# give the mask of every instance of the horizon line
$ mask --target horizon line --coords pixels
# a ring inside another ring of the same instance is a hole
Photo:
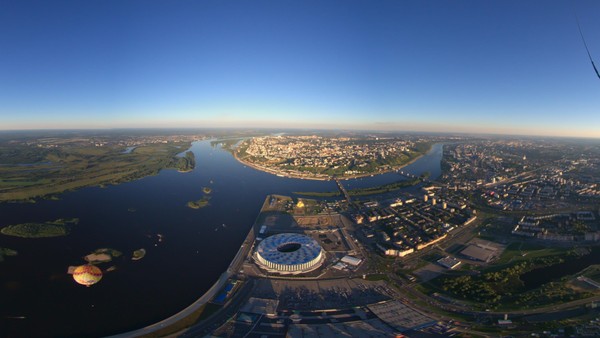
[[[434,134],[447,136],[454,135],[479,137],[484,136],[491,136],[498,137],[502,136],[509,137],[536,138],[584,139],[593,140],[600,140],[600,136],[580,136],[566,135],[536,134],[534,135],[528,134],[493,132],[477,132],[455,131],[437,131],[415,130],[388,130],[348,128],[341,128],[323,127],[319,128],[303,127],[245,127],[233,126],[229,127],[223,126],[207,126],[205,127],[111,127],[99,128],[95,127],[63,128],[40,128],[18,129],[0,129],[0,133],[39,132],[53,132],[96,131],[142,130],[153,131],[165,131],[184,130],[188,131],[217,130],[257,130],[282,131],[286,130],[303,131],[316,131],[325,132],[329,131],[374,133],[383,134],[403,133],[412,134]]]

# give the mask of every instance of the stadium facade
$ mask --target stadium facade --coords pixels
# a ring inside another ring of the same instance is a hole
[[[296,233],[282,233],[268,237],[262,241],[257,247],[254,257],[257,264],[268,271],[283,274],[297,274],[309,272],[314,270],[321,266],[325,256],[322,248],[317,241],[308,236]]]

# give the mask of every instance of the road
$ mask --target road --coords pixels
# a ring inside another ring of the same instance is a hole
[[[205,320],[187,329],[180,337],[197,337],[206,335],[222,325],[234,315],[250,296],[253,289],[254,283],[254,279],[250,279],[243,283],[245,284],[235,294],[230,300],[229,302]]]
[[[351,198],[349,194],[345,188],[340,181],[336,178],[335,181],[337,184],[340,190],[344,195],[346,199],[349,204],[351,203]]]

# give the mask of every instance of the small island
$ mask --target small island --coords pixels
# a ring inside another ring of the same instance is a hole
[[[213,190],[209,187],[203,187],[202,189],[205,194],[210,194],[212,191]]]
[[[5,235],[27,238],[41,238],[65,236],[69,234],[73,225],[78,224],[79,220],[78,218],[69,218],[67,219],[59,219],[42,223],[25,223],[6,226],[0,232]]]
[[[413,178],[408,180],[402,180],[390,183],[372,187],[352,189],[348,190],[348,194],[351,196],[364,196],[377,195],[396,191],[406,187],[414,186],[422,182],[423,179],[427,179],[425,174],[417,178]],[[325,192],[294,192],[294,194],[303,196],[318,197],[333,197],[340,196],[340,191],[329,191]]]
[[[134,251],[131,259],[135,261],[142,259],[146,254],[146,250],[143,248],[139,249]]]
[[[209,205],[209,199],[211,199],[207,196],[195,201],[191,201],[187,203],[187,206],[190,208],[195,209],[199,209],[205,207]]]
[[[88,263],[93,264],[103,263],[112,261],[112,259],[120,256],[123,254],[119,251],[111,248],[101,248],[96,250],[92,253],[85,256],[84,258]]]
[[[7,248],[0,247],[0,262],[2,262],[3,261],[5,256],[15,256],[18,254],[17,251]]]

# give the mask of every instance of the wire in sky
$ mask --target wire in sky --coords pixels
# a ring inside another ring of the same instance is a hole
[[[582,31],[578,17],[574,9],[573,10],[573,11],[576,21],[581,38],[588,55],[590,61],[595,71],[595,72],[599,79],[600,79],[600,73],[595,65],[592,57],[590,52],[583,34]]]

